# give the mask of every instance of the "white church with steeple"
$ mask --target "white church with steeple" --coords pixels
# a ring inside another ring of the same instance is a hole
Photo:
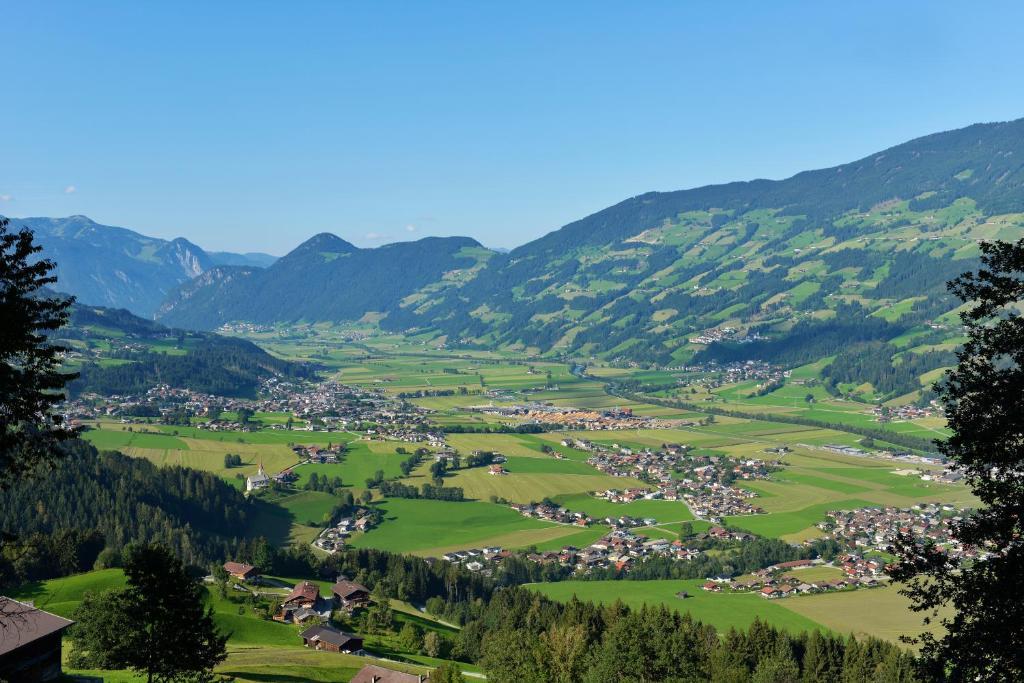
[[[249,492],[267,487],[270,483],[270,479],[265,472],[264,467],[261,460],[257,474],[250,476],[246,479],[246,491]]]

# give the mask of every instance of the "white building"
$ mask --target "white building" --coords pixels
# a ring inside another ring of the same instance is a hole
[[[246,479],[246,491],[249,492],[268,487],[270,483],[270,479],[267,475],[261,461],[257,474],[251,476]]]

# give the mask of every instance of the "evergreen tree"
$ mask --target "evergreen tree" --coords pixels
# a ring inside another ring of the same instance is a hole
[[[980,549],[986,556],[970,562],[958,562],[933,545],[901,537],[896,549],[902,561],[892,576],[910,583],[904,592],[913,600],[915,609],[936,618],[939,607],[951,605],[955,610],[953,617],[942,618],[943,636],[925,633],[920,636],[922,662],[934,678],[946,674],[953,680],[1024,681],[1024,552],[1021,540],[1024,530],[1024,320],[1019,312],[1024,296],[1024,240],[1014,243],[982,243],[982,267],[977,273],[967,273],[950,283],[950,288],[962,301],[976,303],[960,315],[967,332],[967,341],[958,354],[958,365],[935,388],[945,405],[948,425],[953,434],[939,448],[963,473],[981,506],[953,528],[953,536],[965,546]]]
[[[548,683],[549,679],[544,660],[536,636],[524,628],[508,628],[492,631],[485,636],[482,645],[482,663],[487,673],[488,681],[495,683]]]
[[[63,398],[64,386],[78,375],[60,371],[62,347],[48,342],[47,335],[67,324],[72,299],[49,296],[44,288],[57,280],[52,274],[55,264],[48,260],[30,261],[42,248],[33,241],[33,233],[26,228],[15,234],[8,231],[8,219],[0,217],[0,355],[0,487],[6,487],[41,463],[50,462],[62,452],[55,446],[75,436],[76,430],[69,428],[52,410]]]
[[[859,683],[870,680],[873,670],[866,647],[860,643],[851,635],[845,646],[842,674],[841,679],[842,683]]]
[[[128,588],[97,595],[88,595],[75,614],[76,625],[73,631],[76,666],[119,669],[128,668],[146,676],[148,682],[212,681],[212,668],[226,658],[226,635],[221,635],[214,624],[212,607],[204,610],[203,599],[206,591],[188,575],[180,561],[168,550],[160,546],[143,545],[130,548],[125,566]]]
[[[837,680],[842,669],[843,663],[842,644],[838,639],[822,634],[818,631],[812,631],[806,641],[803,659],[803,676],[802,680],[806,683],[828,683]]]
[[[761,659],[752,677],[752,683],[797,683],[800,679],[800,672],[798,664],[791,657],[784,653],[776,653]]]
[[[399,633],[399,639],[405,649],[412,652],[419,652],[423,647],[423,628],[412,622],[406,622],[403,626]]]

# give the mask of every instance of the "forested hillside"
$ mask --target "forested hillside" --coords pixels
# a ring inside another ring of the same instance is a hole
[[[138,317],[125,310],[75,305],[72,309],[70,325],[60,331],[58,341],[72,349],[68,365],[80,375],[68,385],[72,397],[88,391],[106,395],[143,393],[158,384],[227,396],[254,396],[261,380],[274,376],[291,378],[312,377],[315,368],[278,359],[249,341],[206,333],[199,333],[173,329]]]
[[[360,249],[333,235],[324,233],[315,236],[266,269],[222,267],[181,286],[160,309],[157,318],[168,324],[195,329],[212,329],[225,322],[240,320],[262,323],[283,321],[356,320],[368,313],[385,313],[397,309],[405,299],[423,289],[434,291],[465,280],[493,254],[469,238],[427,238],[413,242],[391,244],[374,249]]]
[[[131,542],[160,542],[173,549],[184,561],[202,566],[213,560],[221,561],[247,532],[258,502],[247,500],[240,491],[211,473],[179,467],[158,467],[147,461],[113,452],[99,452],[85,441],[74,440],[66,446],[67,455],[56,461],[52,469],[0,491],[0,507],[4,512],[0,532],[15,534],[18,544],[4,544],[5,551],[0,560],[0,585],[90,570],[103,550],[109,549],[108,562],[114,562],[123,548]]]

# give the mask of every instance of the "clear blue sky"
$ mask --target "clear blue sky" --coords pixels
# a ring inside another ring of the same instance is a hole
[[[758,177],[781,178],[801,170],[846,162],[919,135],[978,122],[1024,117],[1024,52],[1019,48],[1024,4],[916,2],[652,2],[648,3],[336,2],[45,2],[6,3],[1,10],[0,213],[13,216],[80,214],[161,237],[184,236],[209,249],[286,251],[316,232],[330,231],[363,246],[430,235],[467,234],[490,246],[512,247],[634,194]]]

